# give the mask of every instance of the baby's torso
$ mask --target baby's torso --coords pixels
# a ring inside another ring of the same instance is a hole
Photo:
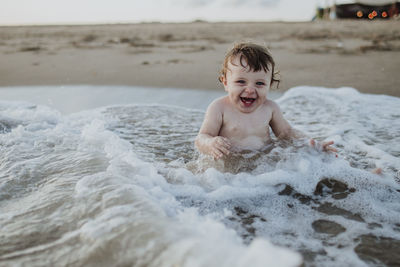
[[[223,116],[223,122],[220,130],[219,135],[230,139],[235,150],[258,150],[263,148],[271,141],[270,136],[269,123],[272,116],[272,111],[268,106],[264,105],[251,113],[243,113],[229,107],[224,109]]]

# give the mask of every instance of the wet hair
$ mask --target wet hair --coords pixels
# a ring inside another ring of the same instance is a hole
[[[248,42],[242,42],[240,43],[236,43],[232,49],[230,49],[226,55],[220,72],[219,81],[222,82],[222,77],[226,77],[226,74],[229,69],[228,66],[229,61],[232,65],[232,60],[239,56],[239,63],[245,68],[249,67],[251,71],[257,72],[263,70],[266,72],[270,71],[272,72],[271,85],[276,81],[279,87],[280,79],[277,77],[278,73],[274,71],[275,67],[275,63],[270,53],[266,47],[254,43]]]

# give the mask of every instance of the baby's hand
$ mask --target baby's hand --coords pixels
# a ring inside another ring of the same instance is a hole
[[[229,155],[230,153],[231,143],[229,139],[224,137],[218,136],[217,136],[213,138],[211,142],[211,149],[210,153],[214,158],[215,159],[219,159],[223,157],[225,155]]]
[[[317,144],[317,143],[314,139],[310,139],[310,145],[315,148],[320,148],[323,150],[321,151],[330,152],[337,152],[337,149],[331,146],[331,145],[335,143],[332,141],[322,142],[321,144]]]

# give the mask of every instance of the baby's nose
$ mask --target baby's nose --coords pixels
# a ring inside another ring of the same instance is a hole
[[[248,93],[252,93],[256,91],[255,87],[254,87],[250,85],[246,87],[245,91]]]

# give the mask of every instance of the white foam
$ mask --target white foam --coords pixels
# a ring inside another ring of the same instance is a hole
[[[133,263],[150,266],[296,266],[302,263],[298,251],[318,253],[309,264],[328,266],[363,265],[353,249],[356,245],[354,239],[365,234],[394,238],[400,241],[400,234],[395,229],[400,213],[398,191],[400,187],[395,175],[400,168],[398,160],[400,123],[397,108],[400,102],[398,98],[362,94],[351,88],[336,89],[302,87],[291,89],[277,101],[293,125],[319,140],[334,140],[340,149],[339,158],[321,153],[301,144],[291,147],[276,144],[268,154],[246,156],[257,167],[237,174],[225,173],[210,167],[205,172],[193,174],[187,167],[197,163],[193,146],[193,140],[201,123],[203,111],[162,105],[120,105],[64,115],[51,108],[38,105],[4,102],[0,102],[0,121],[7,125],[7,131],[0,135],[0,198],[0,229],[7,229],[7,234],[0,245],[9,246],[13,252],[2,251],[0,258],[8,264],[25,265],[34,260],[41,262],[47,259],[65,264],[93,264],[100,260],[106,265],[128,265]],[[347,198],[336,199],[325,190],[322,196],[315,193],[317,184],[324,179],[340,181],[356,191],[347,191]],[[346,230],[336,236],[318,233],[311,227],[314,221],[324,219],[341,224]],[[329,214],[317,210],[322,203],[349,213]],[[382,176],[373,175],[369,170],[375,167],[381,167],[385,170]],[[369,227],[374,222],[382,227]],[[361,221],[350,217],[362,216]],[[32,244],[27,248],[21,243]],[[74,255],[73,261],[66,255]],[[167,91],[173,96],[177,92]]]

